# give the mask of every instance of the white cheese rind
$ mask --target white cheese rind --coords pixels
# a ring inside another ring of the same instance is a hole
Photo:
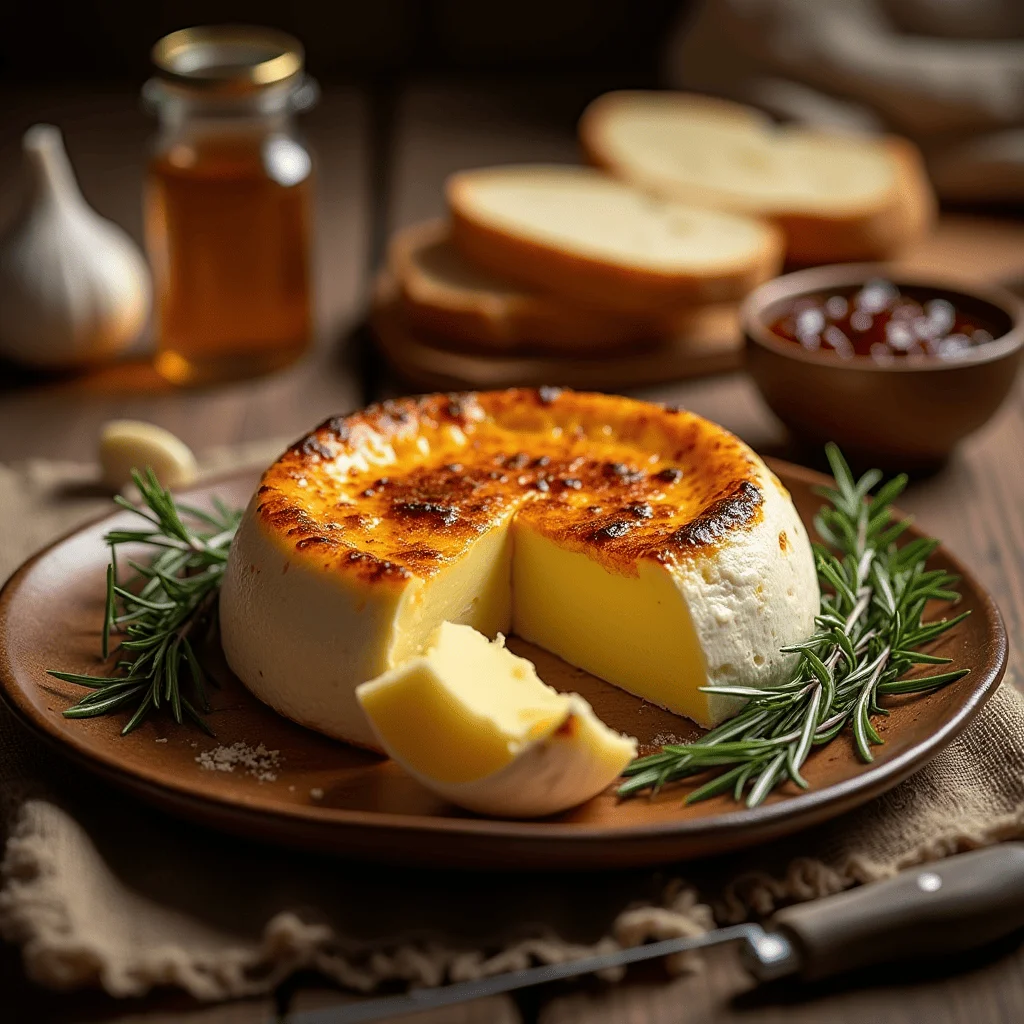
[[[796,655],[782,654],[779,648],[802,641],[814,632],[814,621],[820,607],[820,594],[812,550],[803,524],[789,496],[777,478],[766,469],[761,483],[763,516],[753,527],[733,533],[711,554],[681,560],[669,569],[685,597],[704,655],[708,682],[720,685],[739,685],[763,688],[781,681],[796,663]],[[743,701],[709,693],[707,721],[697,723],[712,727],[737,712]]]
[[[387,654],[404,592],[420,580],[401,588],[388,581],[370,588],[354,586],[347,578],[320,570],[304,561],[292,558],[268,534],[255,511],[255,499],[246,511],[232,547],[220,595],[220,629],[222,646],[230,668],[256,696],[293,721],[350,742],[379,750],[379,744],[356,699],[355,686],[389,668]]]
[[[617,780],[637,750],[635,739],[615,733],[597,718],[587,702],[576,694],[569,694],[570,710],[562,729],[529,745],[505,767],[491,776],[465,783],[441,783],[403,763],[403,768],[430,790],[460,806],[483,815],[512,818],[533,818],[549,816],[583,804],[604,791]]]
[[[765,468],[758,483],[762,498],[758,518],[749,525],[728,531],[720,540],[699,553],[666,560],[640,559],[636,575],[622,575],[608,570],[581,552],[565,550],[523,521],[515,525],[513,632],[575,665],[709,729],[737,711],[743,701],[700,691],[707,683],[764,687],[780,681],[795,663],[795,655],[783,655],[778,648],[805,640],[813,631],[820,598],[811,548],[799,516],[778,480]]]
[[[222,646],[229,666],[254,694],[289,719],[339,739],[379,751],[380,745],[355,697],[355,688],[418,652],[444,619],[466,624],[489,636],[510,630],[510,555],[507,526],[498,527],[476,541],[462,560],[427,581],[414,576],[401,580],[386,578],[368,584],[293,556],[287,541],[269,533],[252,500],[236,533],[220,594],[220,629]]]
[[[588,703],[577,694],[562,695],[539,679],[532,664],[506,650],[502,639],[493,642],[467,627],[444,623],[426,654],[412,659],[357,688],[357,694],[386,753],[429,790],[458,805],[485,815],[515,818],[544,817],[584,803],[611,785],[637,753],[637,740],[614,731],[597,719]]]

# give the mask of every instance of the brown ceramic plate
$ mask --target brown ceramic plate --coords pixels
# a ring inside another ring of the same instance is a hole
[[[100,537],[123,513],[82,528],[29,560],[0,593],[0,680],[4,697],[24,723],[85,767],[175,813],[254,837],[351,856],[408,863],[489,868],[594,868],[663,863],[741,847],[798,830],[848,810],[891,787],[924,764],[965,727],[998,684],[1007,662],[1007,640],[999,613],[987,592],[942,548],[932,561],[962,576],[962,606],[973,613],[936,643],[937,651],[972,669],[967,677],[929,696],[894,699],[878,728],[885,740],[871,766],[860,763],[847,736],[812,754],[804,770],[811,790],[784,789],[751,811],[724,797],[689,807],[683,806],[684,789],[670,787],[653,799],[644,797],[620,803],[610,791],[570,813],[542,821],[518,822],[477,818],[434,797],[390,762],[330,740],[281,718],[249,694],[215,657],[211,669],[222,681],[210,720],[218,739],[212,740],[196,729],[151,720],[125,739],[118,735],[123,718],[65,719],[60,712],[85,691],[47,676],[47,668],[96,673],[106,552]],[[510,647],[536,660],[540,675],[558,687],[583,692],[606,723],[637,736],[647,746],[696,735],[696,727],[565,664],[553,656],[513,639]],[[196,759],[202,752],[238,741],[280,752],[274,778],[258,779],[240,766],[231,772],[205,769]],[[774,465],[807,522],[820,505],[810,488],[824,478],[796,466]],[[245,504],[256,484],[254,475],[234,476],[188,496],[200,504],[214,492],[230,503]]]

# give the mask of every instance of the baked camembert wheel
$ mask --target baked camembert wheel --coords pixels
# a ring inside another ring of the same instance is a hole
[[[737,700],[700,691],[708,683],[764,687],[778,682],[793,662],[779,650],[812,634],[819,594],[810,544],[787,491],[754,452],[727,431],[692,413],[618,397],[542,388],[397,399],[328,421],[291,447],[265,474],[234,540],[220,599],[221,640],[230,667],[257,696],[291,719],[340,739],[377,749],[377,739],[355,697],[356,687],[422,652],[443,621],[468,624],[488,636],[511,632],[620,687],[708,727],[737,709]]]

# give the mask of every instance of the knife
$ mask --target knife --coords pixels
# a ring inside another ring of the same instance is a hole
[[[764,925],[748,923],[718,929],[699,936],[665,940],[574,961],[531,968],[434,988],[415,989],[406,994],[365,1000],[340,1007],[306,1012],[287,1018],[294,1024],[364,1024],[654,959],[686,951],[727,944],[737,944],[745,967],[761,982],[792,975],[811,981],[883,963],[963,952],[994,941],[1024,927],[1024,843],[1005,843],[906,871],[893,878],[780,910]]]

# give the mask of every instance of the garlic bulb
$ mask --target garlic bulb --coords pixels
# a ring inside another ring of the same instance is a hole
[[[59,128],[40,124],[30,128],[24,135],[23,146],[30,186],[27,202],[11,226],[0,237],[0,355],[23,364],[54,369],[98,362],[123,350],[139,335],[149,313],[151,288],[147,265],[137,246],[123,230],[91,209],[82,197],[66,154]]]

